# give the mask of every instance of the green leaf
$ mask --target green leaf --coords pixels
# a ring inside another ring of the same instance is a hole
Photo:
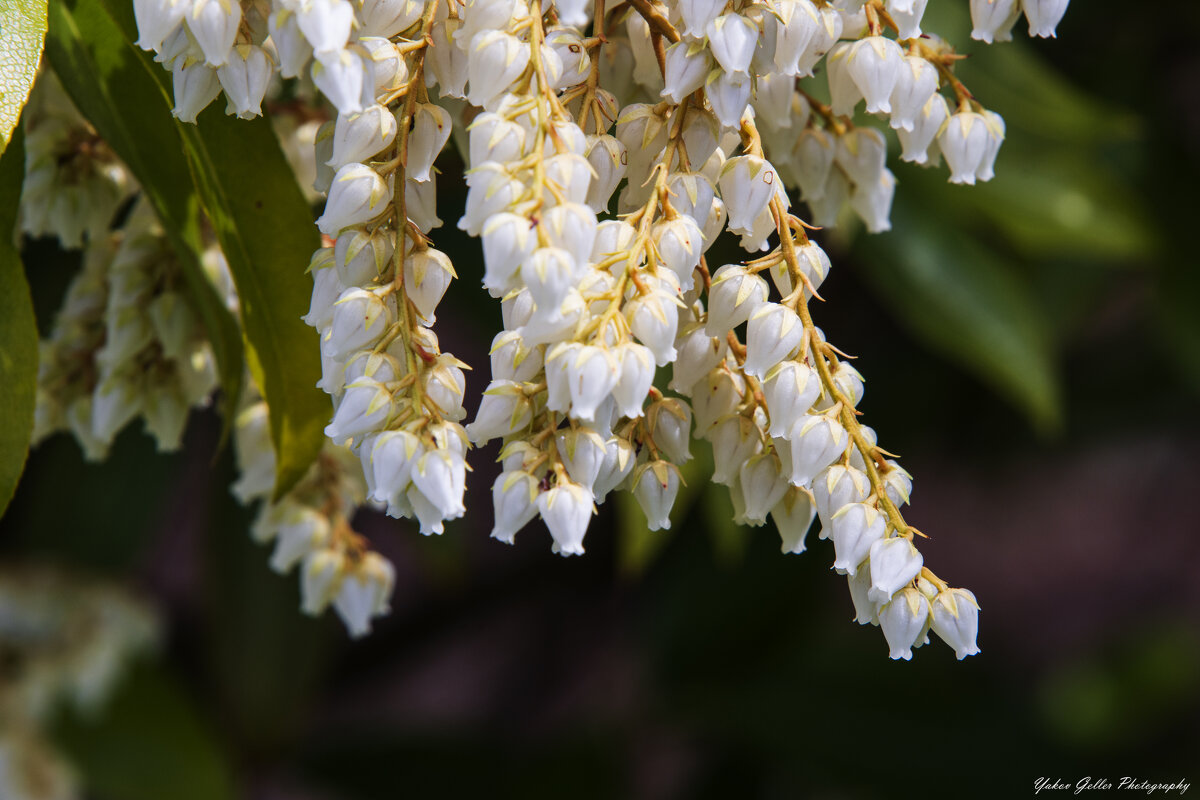
[[[16,127],[37,73],[47,28],[47,0],[3,0],[0,4],[0,153],[4,152]]]
[[[277,466],[275,496],[281,497],[305,474],[325,443],[323,428],[331,415],[330,399],[315,386],[320,377],[319,344],[316,332],[300,320],[308,308],[312,285],[305,272],[313,252],[321,245],[309,208],[266,118],[246,121],[223,115],[215,104],[200,116],[198,127],[181,125],[196,180],[237,286],[244,329],[250,351],[249,363],[268,403]]]
[[[4,387],[0,394],[0,516],[8,506],[24,468],[32,435],[38,365],[38,332],[30,293],[20,256],[12,242],[24,172],[24,149],[19,128],[0,161],[0,387]]]
[[[74,104],[133,172],[164,226],[182,266],[191,301],[204,324],[213,347],[224,396],[226,425],[231,424],[243,381],[243,357],[241,337],[237,323],[204,273],[197,254],[202,250],[201,209],[176,125],[170,114],[171,102],[140,56],[98,0],[55,0],[49,8],[50,26],[46,50],[51,64]]]
[[[212,732],[207,728],[196,707],[180,685],[162,671],[143,667],[125,678],[106,707],[95,719],[66,718],[56,727],[55,740],[81,772],[88,797],[109,800],[229,800],[235,798],[230,768]]]
[[[1057,427],[1061,420],[1060,393],[1050,338],[1037,306],[1024,284],[989,252],[950,230],[932,228],[931,220],[896,209],[896,231],[862,241],[865,257],[859,260],[878,295],[913,334],[995,387],[1026,413],[1036,428],[1044,432]]]

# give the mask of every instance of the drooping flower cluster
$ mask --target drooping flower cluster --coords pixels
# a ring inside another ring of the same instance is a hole
[[[231,491],[244,504],[262,501],[251,534],[257,542],[275,544],[269,566],[282,575],[301,565],[302,608],[307,614],[318,615],[331,605],[355,638],[370,632],[372,618],[387,613],[394,580],[394,569],[389,561],[369,548],[368,541],[351,528],[352,517],[367,498],[359,462],[348,449],[329,442],[305,476],[277,502],[271,499],[276,477],[276,458],[270,439],[267,406],[252,386],[234,424],[234,442],[241,474]]]
[[[502,473],[493,486],[496,538],[507,542],[536,516],[546,522],[556,553],[579,554],[594,507],[616,489],[633,492],[653,529],[668,527],[693,433],[713,445],[716,481],[729,487],[739,521],[754,526],[773,518],[787,552],[802,552],[815,517],[835,548],[834,568],[847,577],[859,622],[881,625],[893,658],[909,658],[931,628],[962,657],[975,652],[978,606],[969,591],[950,587],[926,567],[899,508],[908,502],[912,480],[857,419],[864,379],[813,323],[808,306],[831,268],[829,259],[791,208],[787,187],[797,188],[815,224],[831,226],[848,206],[872,232],[888,229],[897,179],[887,168],[887,128],[895,130],[905,160],[932,166],[945,159],[953,184],[991,180],[1005,132],[1002,118],[982,106],[955,75],[956,51],[922,26],[927,0],[769,0],[745,2],[631,0],[607,10],[605,0],[298,0],[240,7],[222,0],[138,0],[139,42],[175,73],[177,115],[189,120],[224,87],[233,114],[257,114],[272,72],[310,78],[338,112],[315,136],[317,189],[329,195],[318,226],[329,239],[312,259],[313,301],[307,321],[322,334],[323,388],[335,401],[327,435],[359,456],[369,498],[397,517],[415,516],[426,534],[464,513],[465,444],[501,439]],[[482,286],[500,302],[503,328],[492,343],[491,380],[473,420],[464,430],[462,363],[441,351],[431,324],[455,269],[428,237],[437,226],[433,166],[457,119],[465,122],[468,201],[458,227],[483,242]],[[1067,0],[970,0],[975,39],[1003,41],[1022,12],[1033,35],[1052,36]],[[711,269],[704,254],[724,230],[738,238],[749,259]],[[887,120],[886,128],[858,124],[864,114]],[[656,387],[659,369],[671,365],[670,382]]]
[[[139,199],[122,229],[89,244],[81,271],[74,277],[50,337],[41,346],[34,438],[35,442],[59,430],[71,430],[90,460],[102,460],[118,432],[139,415],[163,452],[178,449],[191,407],[207,405],[216,383],[213,355],[203,329],[188,300],[178,262],[153,212]],[[215,271],[224,267],[218,251],[206,259]]]
[[[74,770],[50,741],[50,729],[64,706],[86,713],[102,707],[132,661],[156,645],[160,637],[158,620],[144,602],[113,586],[81,576],[27,566],[0,572],[0,660],[4,665],[4,679],[0,681],[0,796],[10,800],[74,800],[82,796]]]

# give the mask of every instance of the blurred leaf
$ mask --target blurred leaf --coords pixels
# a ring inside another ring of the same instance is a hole
[[[332,412],[329,398],[315,386],[321,376],[317,333],[300,319],[308,307],[312,284],[305,271],[313,252],[321,246],[311,212],[266,118],[246,121],[223,115],[217,103],[200,116],[199,126],[181,125],[199,189],[237,286],[242,320],[249,349],[249,364],[269,406],[272,438],[276,454],[275,498],[281,497],[305,474],[326,441],[323,430]]]
[[[994,256],[948,228],[933,228],[933,221],[897,210],[895,232],[861,240],[865,255],[860,260],[868,280],[876,286],[878,296],[913,334],[995,387],[1026,413],[1036,428],[1043,431],[1057,427],[1061,418],[1060,390],[1050,340],[1036,304],[1023,283]]]
[[[82,774],[88,797],[107,800],[232,800],[234,796],[230,769],[217,742],[182,687],[161,670],[143,668],[126,677],[111,700],[96,719],[67,718],[57,727],[55,739]]]
[[[24,152],[22,135],[18,129],[0,160],[0,384],[4,389],[0,396],[0,516],[7,509],[25,466],[32,432],[38,367],[38,334],[31,296],[20,255],[12,243],[12,232],[15,227],[24,172]]]
[[[47,28],[47,0],[4,0],[0,5],[0,154],[4,151],[16,126],[37,74]]]
[[[133,172],[162,222],[182,267],[190,298],[204,324],[215,354],[224,395],[226,425],[231,423],[243,380],[242,340],[236,322],[205,274],[197,255],[202,250],[201,211],[178,132],[170,114],[171,104],[159,83],[98,0],[55,0],[50,7],[50,27],[46,50],[51,64],[74,104]]]

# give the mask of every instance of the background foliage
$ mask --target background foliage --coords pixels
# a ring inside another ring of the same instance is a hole
[[[512,797],[879,797],[953,784],[975,797],[1023,794],[1038,776],[1130,775],[1194,781],[1200,719],[1200,538],[1187,500],[1199,477],[1195,407],[1200,380],[1200,267],[1194,254],[1194,188],[1200,178],[1199,55],[1189,42],[1200,8],[1177,0],[1140,15],[1118,0],[1073,3],[1055,41],[969,47],[962,4],[934,0],[939,29],[973,56],[960,67],[965,82],[1007,119],[1009,134],[993,183],[969,189],[946,185],[944,172],[900,168],[894,232],[871,238],[847,228],[824,235],[835,262],[816,319],[868,377],[865,416],[916,477],[911,522],[935,537],[924,550],[939,572],[976,591],[982,605],[981,656],[958,664],[943,647],[917,651],[913,663],[889,663],[881,636],[854,626],[844,582],[830,574],[827,542],[801,557],[780,557],[774,530],[734,528],[725,492],[695,479],[671,532],[648,534],[629,507],[608,508],[589,533],[587,557],[562,561],[532,527],[513,550],[486,539],[492,447],[473,457],[472,512],[435,541],[382,517],[360,523],[399,572],[393,613],[368,640],[348,644],[335,620],[301,618],[295,581],[275,576],[246,532],[250,516],[227,493],[234,472],[216,414],[194,420],[183,453],[159,457],[140,430],[125,431],[105,466],[84,465],[73,441],[58,436],[34,451],[0,531],[0,557],[7,563],[51,562],[115,577],[137,587],[165,609],[170,625],[166,650],[125,680],[104,716],[84,720],[65,714],[55,730],[97,798],[393,798],[401,792]],[[447,302],[443,341],[467,362],[482,366],[499,313],[464,266]],[[46,241],[29,241],[22,254],[43,335],[76,263]],[[76,57],[64,18],[100,8],[96,0],[51,3],[50,61],[62,76]],[[460,265],[478,263],[474,243],[439,230],[439,245]],[[446,165],[439,206],[461,208],[460,166]],[[211,142],[225,120],[213,111],[183,137]],[[291,255],[292,287],[308,261]],[[477,395],[487,378],[476,369],[468,388]],[[91,23],[73,34],[96,37]]]

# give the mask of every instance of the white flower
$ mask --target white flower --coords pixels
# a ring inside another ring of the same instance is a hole
[[[928,4],[928,0],[888,0],[888,10],[898,27],[897,40],[904,40],[916,38],[922,35],[920,24]]]
[[[918,56],[905,56],[897,70],[897,80],[891,96],[891,127],[912,132],[914,125],[914,121],[937,91],[939,84],[938,70],[928,61]]]
[[[883,538],[886,528],[886,518],[876,507],[860,503],[855,503],[843,507],[831,517],[831,538],[834,544],[836,557],[832,568],[850,575],[856,575],[860,566],[869,556],[874,543]]]
[[[974,185],[976,181],[976,174],[980,169],[991,145],[987,119],[980,114],[970,111],[962,111],[950,117],[943,126],[937,138],[938,144],[951,170],[950,183]]]
[[[521,265],[520,275],[535,302],[534,318],[548,316],[557,312],[569,289],[573,288],[578,264],[568,251],[556,247],[542,247],[534,251]]]
[[[503,30],[486,30],[477,34],[471,39],[468,51],[469,58],[468,63],[469,87],[467,97],[470,103],[487,109],[524,71],[529,61],[530,55],[529,45]]]
[[[428,450],[417,459],[412,469],[411,478],[413,485],[428,502],[433,505],[444,519],[454,519],[462,516],[466,512],[462,501],[465,488],[465,463],[460,453],[444,449]],[[413,499],[410,491],[409,500]]]
[[[314,84],[333,104],[340,114],[352,114],[362,110],[364,89],[368,84],[367,66],[361,56],[350,50],[337,50],[325,53],[319,52],[311,67],[311,74]]]
[[[853,45],[847,57],[846,70],[865,99],[867,112],[890,114],[892,110],[890,99],[903,65],[903,53],[895,41],[881,36],[870,36],[860,40]]]
[[[357,351],[371,347],[380,339],[395,320],[394,310],[390,302],[386,302],[375,292],[355,287],[344,290],[335,303],[331,326],[327,336],[329,353],[335,357],[345,357]]]
[[[798,77],[809,77],[813,75],[813,70],[821,59],[839,39],[842,33],[843,23],[841,16],[835,8],[827,6],[819,9],[818,24],[798,63]]]
[[[670,514],[679,490],[680,480],[678,470],[674,464],[659,460],[651,462],[639,467],[633,478],[633,492],[646,517],[648,526],[650,531],[670,529]]]
[[[610,437],[605,444],[605,456],[596,479],[593,485],[592,490],[597,502],[602,502],[606,495],[623,482],[630,474],[636,463],[636,454],[632,444],[625,439],[617,437]]]
[[[394,408],[392,393],[381,383],[372,379],[363,377],[348,384],[332,420],[325,428],[325,434],[337,443],[343,443],[348,440],[381,429],[392,415]]]
[[[466,426],[471,442],[477,445],[481,445],[494,438],[505,437],[526,427],[532,419],[532,407],[522,385],[506,380],[493,380],[485,391],[474,421]]]
[[[337,594],[347,565],[344,553],[330,549],[321,549],[311,553],[305,558],[302,574],[302,609],[304,613],[315,616],[319,614],[327,607]]]
[[[228,99],[227,113],[235,113],[239,118],[248,119],[261,115],[261,105],[273,68],[268,56],[263,48],[251,45],[240,45],[233,48],[229,59],[216,72]]]
[[[948,102],[943,95],[935,93],[913,120],[913,127],[910,131],[903,128],[897,129],[897,136],[903,148],[902,160],[920,164],[927,164],[930,160],[929,152],[942,126],[950,115]]]
[[[519,159],[524,153],[527,134],[522,126],[493,112],[485,112],[478,115],[468,126],[468,148],[470,164],[474,167],[478,167],[489,161],[505,163]]]
[[[755,218],[767,208],[771,200],[779,191],[779,178],[773,166],[766,160],[756,156],[746,155],[728,159],[722,169],[718,183],[722,197],[729,212],[729,228],[732,232],[742,234],[751,232]]]
[[[725,5],[724,0],[679,0],[678,11],[684,22],[684,28],[683,33],[693,38],[700,39],[706,36],[706,30],[709,24],[714,21],[721,12]]]
[[[586,202],[593,175],[593,171],[591,165],[582,153],[568,152],[548,157],[544,162],[546,180],[557,188],[564,202],[582,204]],[[586,143],[580,150],[586,149]],[[557,198],[552,198],[557,202]]]
[[[718,422],[706,435],[713,445],[713,457],[715,465],[712,478],[713,482],[731,486],[738,479],[740,467],[751,457],[762,449],[762,443],[759,431],[753,420],[742,414],[734,414]]]
[[[856,42],[842,41],[832,46],[825,61],[826,65],[830,98],[830,105],[834,114],[849,116],[853,114],[859,101],[863,99],[862,91],[852,77],[848,68],[850,55]]]
[[[338,52],[345,48],[349,40],[354,17],[354,8],[348,0],[300,0],[294,7],[299,28],[319,58],[325,54]]]
[[[383,106],[375,104],[353,113],[337,115],[332,138],[332,154],[326,163],[335,170],[354,162],[365,162],[392,146],[397,132],[397,123],[394,115]]]
[[[856,184],[871,185],[878,181],[885,169],[887,150],[886,140],[882,132],[874,128],[857,127],[838,137],[835,158],[837,163]]]
[[[747,375],[762,379],[770,369],[787,358],[799,347],[804,338],[804,326],[796,312],[785,306],[775,303],[765,303],[751,315],[748,322],[746,340],[746,357],[743,368]]]
[[[567,363],[568,388],[571,404],[571,416],[577,419],[590,422],[595,420],[597,408],[612,393],[618,382],[620,375],[620,366],[611,352],[604,348],[590,345],[584,345],[577,349]]]
[[[424,9],[424,3],[419,0],[362,0],[358,5],[356,16],[361,28],[362,35],[390,38],[404,31],[418,21]]]
[[[372,220],[383,212],[392,198],[387,184],[376,171],[362,163],[350,163],[340,168],[335,175],[323,213],[317,220],[319,231],[334,237],[341,229]]]
[[[551,247],[561,248],[570,254],[576,265],[576,275],[581,273],[580,267],[587,264],[593,249],[597,230],[596,214],[587,206],[579,203],[568,203],[553,206],[543,214],[539,223]]]
[[[661,290],[656,290],[646,295],[639,295],[625,305],[625,313],[634,336],[654,353],[658,366],[664,366],[674,360],[677,354],[673,344],[676,338],[679,318],[676,297]]]
[[[797,138],[792,150],[792,164],[801,194],[810,203],[823,197],[833,167],[836,151],[836,142],[829,132],[815,128],[806,128]]]
[[[768,514],[781,503],[791,487],[781,474],[781,467],[777,454],[766,452],[751,457],[741,464],[739,472],[739,485],[745,509],[744,514],[747,524],[758,525],[765,523]]]
[[[870,586],[870,575],[869,570],[860,570],[855,574],[847,575],[848,585],[855,611],[855,621],[861,625],[879,625],[878,610],[876,604],[867,599]]]
[[[753,87],[751,78],[744,74],[724,72],[720,70],[712,70],[706,79],[706,95],[714,114],[722,127],[729,130],[736,129],[750,101]]]
[[[395,247],[393,234],[389,231],[379,228],[370,231],[361,227],[342,229],[333,249],[335,270],[338,280],[344,286],[364,286],[373,284],[389,271]]]
[[[785,442],[790,459],[784,462],[785,472],[794,486],[806,486],[818,474],[833,463],[845,451],[849,438],[847,432],[838,421],[826,416],[805,415],[797,420],[784,438],[773,440],[778,444]]]
[[[969,590],[958,588],[951,588],[938,593],[932,602],[932,627],[935,633],[954,649],[958,660],[980,652],[976,643],[978,627],[979,606],[973,594]]]
[[[191,4],[188,0],[135,0],[133,5],[139,36],[135,44],[142,49],[157,51],[161,49],[164,41],[182,22]]]
[[[1029,25],[1029,31],[1031,36],[1046,38],[1056,37],[1055,29],[1065,14],[1070,0],[1022,0],[1022,6]]]
[[[680,40],[666,49],[665,73],[665,86],[660,95],[677,104],[681,103],[688,95],[703,86],[711,68],[711,63],[708,50],[702,41],[694,41]]]
[[[774,65],[780,74],[791,76],[801,75],[800,61],[819,26],[819,14],[815,5],[809,0],[778,0],[773,5],[779,17],[769,17],[764,14],[764,19],[777,19],[776,23],[773,27],[775,34]]]
[[[182,122],[195,123],[198,114],[214,100],[221,91],[221,86],[215,69],[206,64],[198,62],[185,66],[183,61],[177,61],[172,71],[174,100],[173,115]]]
[[[928,600],[915,588],[906,588],[901,590],[886,604],[881,607],[878,612],[879,623],[890,648],[889,657],[894,660],[910,660],[912,656],[912,648],[919,647],[931,624],[931,614]]]
[[[906,537],[893,536],[875,542],[871,547],[869,563],[872,583],[868,596],[872,602],[882,605],[890,600],[894,594],[917,577],[923,565],[923,557]]]
[[[1011,30],[1021,12],[1021,3],[1017,0],[970,0],[970,9],[973,26],[972,38],[990,44],[994,41],[1011,41]]]
[[[730,264],[721,267],[714,273],[709,292],[706,327],[707,333],[713,337],[724,337],[729,331],[745,322],[765,305],[769,296],[769,290],[765,280],[740,265]]]
[[[988,147],[976,173],[976,178],[981,181],[990,181],[994,176],[994,165],[1005,137],[1006,131],[1006,126],[1002,117],[998,113],[986,110],[981,113],[986,121],[989,136]]]
[[[448,288],[452,279],[457,277],[449,257],[443,252],[430,248],[415,250],[404,262],[404,288],[409,300],[413,303],[422,324],[431,326],[435,320],[435,311]]]
[[[312,55],[312,48],[300,29],[297,16],[294,11],[284,8],[275,8],[268,17],[268,26],[269,36],[279,60],[280,75],[284,78],[294,78],[300,76]]]
[[[604,212],[608,207],[612,195],[626,174],[627,156],[625,146],[614,136],[606,134],[598,136],[589,135],[585,156],[596,175],[590,184],[586,198],[587,205],[597,214]]]
[[[528,348],[516,331],[501,331],[493,340],[490,353],[491,372],[495,379],[508,380],[520,383],[534,380],[542,369],[544,352],[542,348]]]
[[[360,638],[371,631],[371,617],[386,615],[390,610],[389,599],[393,589],[395,577],[392,564],[376,552],[366,552],[355,566],[346,573],[332,602],[335,610],[346,626],[352,638]]]
[[[844,507],[852,503],[861,503],[870,494],[871,486],[866,473],[851,465],[835,464],[820,473],[813,479],[811,488],[814,498],[816,511],[820,516],[823,528],[819,538],[828,538],[831,516]]]
[[[768,371],[762,382],[762,390],[770,416],[769,435],[773,437],[784,436],[794,423],[808,412],[822,391],[821,381],[815,370],[803,363],[795,361],[783,361]]]
[[[775,523],[782,541],[781,547],[782,553],[799,554],[806,550],[805,539],[816,513],[812,503],[812,496],[807,490],[793,486],[788,488],[782,498],[771,510],[771,518]]]
[[[691,458],[689,446],[692,414],[688,405],[682,400],[675,398],[669,398],[653,403],[647,415],[647,421],[650,434],[659,450],[664,453],[676,464],[682,464]]]
[[[655,371],[654,353],[646,346],[628,342],[620,345],[614,354],[619,362],[619,371],[617,383],[611,390],[621,416],[633,419],[643,415],[643,405],[653,382]]]
[[[890,212],[894,197],[897,180],[890,170],[884,169],[872,183],[856,183],[850,195],[850,205],[864,223],[869,233],[881,233],[891,229]]]
[[[537,245],[537,237],[528,218],[508,212],[501,212],[488,218],[481,231],[485,268],[483,283],[493,297],[501,296],[514,287],[514,279],[519,269]]]
[[[377,502],[387,502],[394,496],[405,491],[410,482],[413,464],[422,455],[424,448],[417,436],[408,431],[390,430],[376,436],[371,446],[369,456],[374,488],[372,495]]]
[[[566,556],[584,554],[583,541],[591,517],[595,509],[591,493],[585,487],[569,482],[560,482],[552,488],[538,495],[536,502],[537,508],[553,539],[553,552]]]
[[[724,340],[709,336],[704,327],[698,324],[694,324],[680,334],[677,344],[678,357],[673,366],[673,373],[669,388],[684,394],[690,394],[692,387],[705,378],[710,371],[722,363],[725,356],[726,346]]]
[[[193,0],[186,22],[189,29],[203,53],[206,61],[211,67],[218,67],[224,64],[231,53],[242,18],[241,5],[233,0]]]
[[[490,536],[506,544],[513,544],[515,534],[537,515],[536,499],[538,492],[538,479],[527,471],[511,470],[500,474],[493,485],[494,523]]]
[[[709,40],[708,44],[713,56],[727,74],[749,76],[748,71],[760,33],[754,22],[747,18],[736,14],[725,14],[709,22],[705,30]]]
[[[733,412],[742,399],[746,388],[744,378],[720,366],[708,373],[707,377],[692,387],[691,396],[695,411],[697,434],[702,436],[719,419],[725,415]]]

